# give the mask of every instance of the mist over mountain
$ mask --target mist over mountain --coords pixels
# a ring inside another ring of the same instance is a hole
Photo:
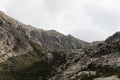
[[[26,25],[8,16],[3,12],[0,11],[0,79],[3,80],[119,80],[120,76],[120,32],[116,32],[116,33],[109,37],[104,41],[96,41],[91,43],[81,40],[78,39],[71,35],[65,35],[54,30],[48,30],[38,29],[29,25]]]

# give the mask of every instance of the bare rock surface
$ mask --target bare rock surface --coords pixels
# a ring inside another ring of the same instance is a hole
[[[5,80],[120,80],[120,32],[116,32],[116,33],[109,37],[104,41],[97,41],[90,43],[80,40],[76,38],[71,35],[65,35],[54,30],[44,30],[35,28],[29,25],[26,25],[6,15],[2,12],[0,12],[0,79]]]

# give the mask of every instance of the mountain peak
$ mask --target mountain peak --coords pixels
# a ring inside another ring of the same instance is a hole
[[[0,11],[0,26],[5,26],[5,24],[9,25],[13,25],[13,27],[18,27],[19,23],[18,25],[19,22],[11,17],[5,14],[4,12]]]
[[[0,11],[0,15],[1,17],[4,13],[5,12]]]
[[[111,42],[115,42],[120,40],[120,31],[119,31],[115,33],[111,36],[106,39],[105,42],[110,43]]]
[[[114,34],[112,35],[115,37],[120,38],[120,31],[119,31]]]

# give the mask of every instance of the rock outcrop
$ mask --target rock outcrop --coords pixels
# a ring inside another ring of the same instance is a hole
[[[49,50],[56,51],[54,50],[59,51],[66,51],[79,49],[87,47],[89,44],[88,42],[83,41],[76,38],[71,35],[65,36],[67,35],[63,35],[63,34],[58,32],[54,30],[49,30],[35,29],[32,28],[31,30],[29,29],[28,28],[28,33],[31,38],[42,44],[42,46],[48,48]]]
[[[68,56],[67,62],[63,65],[61,66],[65,68],[64,69],[60,71],[58,71],[59,73],[52,77],[51,80],[119,80],[120,76],[120,46],[120,32],[115,33],[113,36],[111,36],[104,41],[106,42],[99,43],[97,47],[93,47],[93,48],[86,51],[85,50],[81,52],[79,50],[79,56],[78,53],[73,53],[73,55],[72,56]],[[71,52],[70,54],[72,54]]]
[[[18,24],[16,24],[20,22],[16,21],[10,17],[6,15],[2,12],[0,12],[0,62],[4,61],[5,60],[10,57],[22,54],[24,54],[32,50],[32,48],[29,43],[28,36],[26,35],[26,31]]]

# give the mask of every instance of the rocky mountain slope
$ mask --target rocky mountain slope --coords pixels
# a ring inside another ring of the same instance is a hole
[[[1,57],[0,62],[1,62],[5,60],[10,57],[15,56],[17,55],[26,53],[32,50],[32,47],[30,46],[28,36],[26,35],[26,31],[22,28],[21,27],[18,23],[17,25],[17,21],[16,21],[10,17],[6,15],[2,12],[0,12],[0,57],[1,55],[0,59]]]
[[[83,54],[83,52],[79,52],[79,54],[75,52],[72,56],[72,59],[71,56],[72,55],[68,56],[67,62],[61,66],[66,68],[62,69],[64,70],[58,71],[58,74],[57,74],[50,79],[53,80],[120,80],[119,77],[120,79],[120,69],[119,71],[120,63],[120,32],[118,32],[116,33],[112,36],[111,36],[104,41],[106,42],[101,43],[96,47],[92,47],[92,49],[90,48],[89,50],[85,50]],[[76,56],[76,57],[73,56],[77,55]],[[72,53],[70,52],[71,55]]]
[[[24,28],[26,31],[29,37],[35,41],[36,42],[40,44],[44,47],[45,47],[50,50],[55,51],[55,50],[58,51],[66,51],[78,49],[84,48],[88,46],[89,44],[89,43],[78,39],[69,34],[70,35],[65,35],[54,30],[47,30],[37,29],[29,25],[26,26],[24,25],[21,27]]]
[[[120,80],[120,50],[120,32],[117,32],[113,35],[109,37],[104,41],[90,43],[77,39],[70,35],[67,36],[60,33],[54,30],[47,30],[37,29],[29,25],[26,25],[6,15],[2,12],[0,12],[0,80]]]
[[[76,50],[80,48],[82,48],[88,45],[89,43],[86,42],[75,38],[69,35],[70,36],[66,36],[60,33],[53,30],[45,31],[41,29],[37,29],[28,25],[23,24],[16,20],[6,15],[2,12],[0,12],[0,64],[0,76],[2,80],[9,80],[7,79],[14,80],[35,80],[40,77],[42,79],[46,79],[46,80],[53,74],[55,70],[54,69],[60,65],[60,64],[65,63],[66,59],[65,56],[65,52],[68,50]],[[33,76],[34,74],[34,78],[29,76]],[[35,67],[35,70],[32,69]],[[38,72],[37,70],[39,70],[39,74]],[[40,69],[43,68],[42,70]]]

